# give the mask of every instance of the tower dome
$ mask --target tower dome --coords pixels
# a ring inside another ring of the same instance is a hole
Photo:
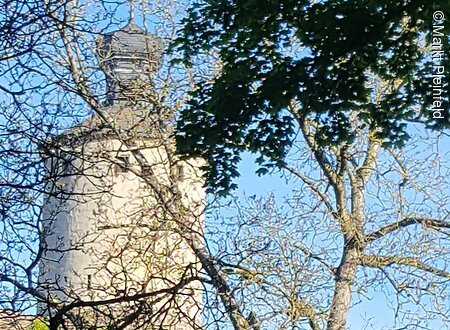
[[[152,78],[161,66],[162,60],[163,43],[161,39],[152,34],[146,32],[136,24],[132,15],[126,26],[121,29],[106,34],[97,41],[97,48],[100,65],[106,76],[107,86],[107,102],[111,104],[122,101],[133,101],[145,99],[145,95],[152,91]]]

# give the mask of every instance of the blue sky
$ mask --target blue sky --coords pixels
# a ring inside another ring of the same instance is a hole
[[[376,286],[368,287],[359,294],[354,292],[353,299],[355,304],[349,313],[348,324],[349,329],[400,329],[402,325],[402,320],[396,317],[396,293],[388,284],[382,287]],[[230,198],[244,199],[254,195],[258,198],[272,196],[280,205],[285,202],[285,198],[292,195],[294,190],[298,188],[295,180],[287,180],[286,176],[277,171],[270,175],[260,177],[254,173],[258,167],[255,163],[255,157],[248,153],[244,153],[239,168],[241,175],[236,181],[238,188]],[[439,142],[433,148],[429,145],[436,137],[434,133],[425,132],[420,126],[411,126],[410,133],[413,138],[410,143],[405,149],[406,154],[413,154],[417,152],[415,163],[407,163],[406,166],[411,169],[429,166],[429,172],[424,174],[433,176],[437,170],[432,166],[437,166],[437,160],[429,157],[437,151],[440,155],[440,162],[444,167],[443,171],[449,165],[450,157],[450,138],[444,134],[440,135]],[[421,214],[419,210],[418,215],[425,215],[429,212],[435,216],[442,215],[432,202],[419,200],[421,195],[406,191],[407,197],[413,203],[423,203],[430,206],[424,209]],[[442,182],[443,186],[439,193],[443,198],[444,206],[448,210],[450,206],[448,198],[450,194],[449,181]],[[428,324],[431,329],[447,329],[447,325],[438,320]],[[224,211],[223,217],[235,215],[237,210],[233,208]],[[424,298],[423,302],[427,308],[433,309],[431,301]],[[416,306],[412,304],[406,304],[404,308],[413,312]],[[426,179],[426,175],[422,178],[413,178],[419,182]],[[391,178],[394,182],[399,178],[393,174]],[[384,161],[387,156],[381,156],[380,161]],[[418,313],[417,319],[425,315]],[[443,269],[450,270],[447,266],[443,265]],[[373,228],[378,228],[377,224],[372,224]],[[412,230],[411,234],[420,235]],[[231,225],[228,230],[233,230]],[[368,209],[374,206],[368,205]],[[305,190],[305,194],[310,193]],[[409,243],[404,240],[404,244]],[[414,139],[420,136],[418,140]]]
[[[241,175],[236,181],[239,186],[238,190],[233,193],[233,196],[240,198],[256,195],[266,197],[272,194],[278,203],[284,203],[284,197],[291,195],[296,187],[295,183],[286,181],[286,177],[275,171],[272,175],[268,175],[260,177],[255,174],[257,167],[254,163],[254,157],[249,154],[244,154],[243,159],[239,167]],[[362,298],[362,302],[358,304],[351,310],[349,318],[349,328],[354,330],[363,329],[366,323],[366,319],[373,319],[373,326],[366,329],[381,329],[391,325],[394,315],[394,311],[385,305],[386,300],[385,295],[392,299],[394,292],[381,291],[370,287],[365,294],[367,298]],[[450,141],[448,137],[444,137],[440,146],[440,153],[447,158],[450,151]],[[124,4],[117,12],[117,17],[123,27],[127,17],[127,9]],[[427,150],[422,146],[418,145],[415,150],[422,152],[424,156]],[[142,22],[141,17],[137,14],[137,23]],[[450,195],[450,191],[446,190],[443,195]],[[434,328],[438,330],[440,325],[435,323]],[[0,96],[0,101],[4,101],[4,96]],[[410,149],[414,151],[415,146],[409,146]],[[5,82],[1,77],[0,84]],[[420,161],[425,161],[425,157]],[[355,301],[359,298],[355,296]]]

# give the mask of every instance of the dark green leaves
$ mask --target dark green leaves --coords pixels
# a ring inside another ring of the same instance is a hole
[[[191,11],[182,34],[173,48],[182,52],[184,62],[196,64],[196,56],[205,51],[217,51],[223,64],[220,75],[213,81],[199,81],[190,103],[182,112],[178,125],[178,150],[183,154],[205,157],[208,162],[208,183],[211,189],[225,192],[232,186],[232,178],[239,175],[236,165],[239,159],[239,153],[246,150],[260,155],[258,174],[265,174],[273,166],[280,166],[292,145],[297,121],[306,116],[316,121],[316,139],[320,145],[351,143],[356,129],[370,129],[387,145],[402,146],[407,140],[407,122],[424,122],[429,127],[442,129],[449,126],[448,117],[437,120],[429,110],[433,99],[430,84],[433,72],[431,60],[420,46],[430,32],[432,16],[430,0],[400,1],[341,0],[320,2],[283,0],[213,0],[199,2]],[[450,63],[445,59],[447,67],[443,87],[446,91],[444,103],[448,110],[448,78]],[[442,44],[448,55],[449,48],[447,36]],[[292,112],[290,106],[293,101],[300,110]]]

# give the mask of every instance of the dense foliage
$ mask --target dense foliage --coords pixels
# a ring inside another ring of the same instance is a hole
[[[298,0],[205,0],[193,5],[174,49],[181,52],[183,61],[193,66],[202,54],[217,54],[221,62],[221,72],[213,79],[205,79],[198,82],[189,104],[182,112],[179,122],[178,148],[181,153],[205,157],[209,163],[208,180],[210,187],[223,192],[233,187],[232,178],[238,176],[236,164],[241,151],[246,150],[259,154],[260,174],[267,172],[271,166],[281,165],[293,142],[298,120],[307,116],[316,122],[315,138],[323,145],[348,143],[352,141],[358,129],[369,129],[387,145],[403,146],[408,138],[408,122],[420,122],[433,129],[442,129],[449,126],[449,113],[444,113],[433,119],[432,104],[432,76],[436,62],[425,48],[432,44],[433,12],[439,10],[450,18],[449,1],[410,0],[401,1],[345,0],[322,1]],[[443,108],[448,109],[450,62],[444,55],[439,64],[447,68],[441,83],[444,97]],[[449,53],[449,24],[443,24],[441,43],[445,54]],[[381,90],[384,97],[375,99],[375,89]],[[290,107],[294,102],[301,111],[293,111]]]

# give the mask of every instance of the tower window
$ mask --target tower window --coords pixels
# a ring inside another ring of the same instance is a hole
[[[125,173],[129,171],[130,167],[130,157],[127,155],[120,155],[122,156],[117,156],[117,162],[115,165],[115,172],[116,174],[121,173]]]
[[[67,159],[63,159],[62,162],[62,169],[63,175],[66,174],[70,174],[71,168],[71,162],[68,160]]]
[[[92,279],[91,275],[87,275],[87,289],[91,289],[91,277]]]
[[[177,165],[177,176],[178,180],[183,180],[184,178],[184,169],[183,165]]]

